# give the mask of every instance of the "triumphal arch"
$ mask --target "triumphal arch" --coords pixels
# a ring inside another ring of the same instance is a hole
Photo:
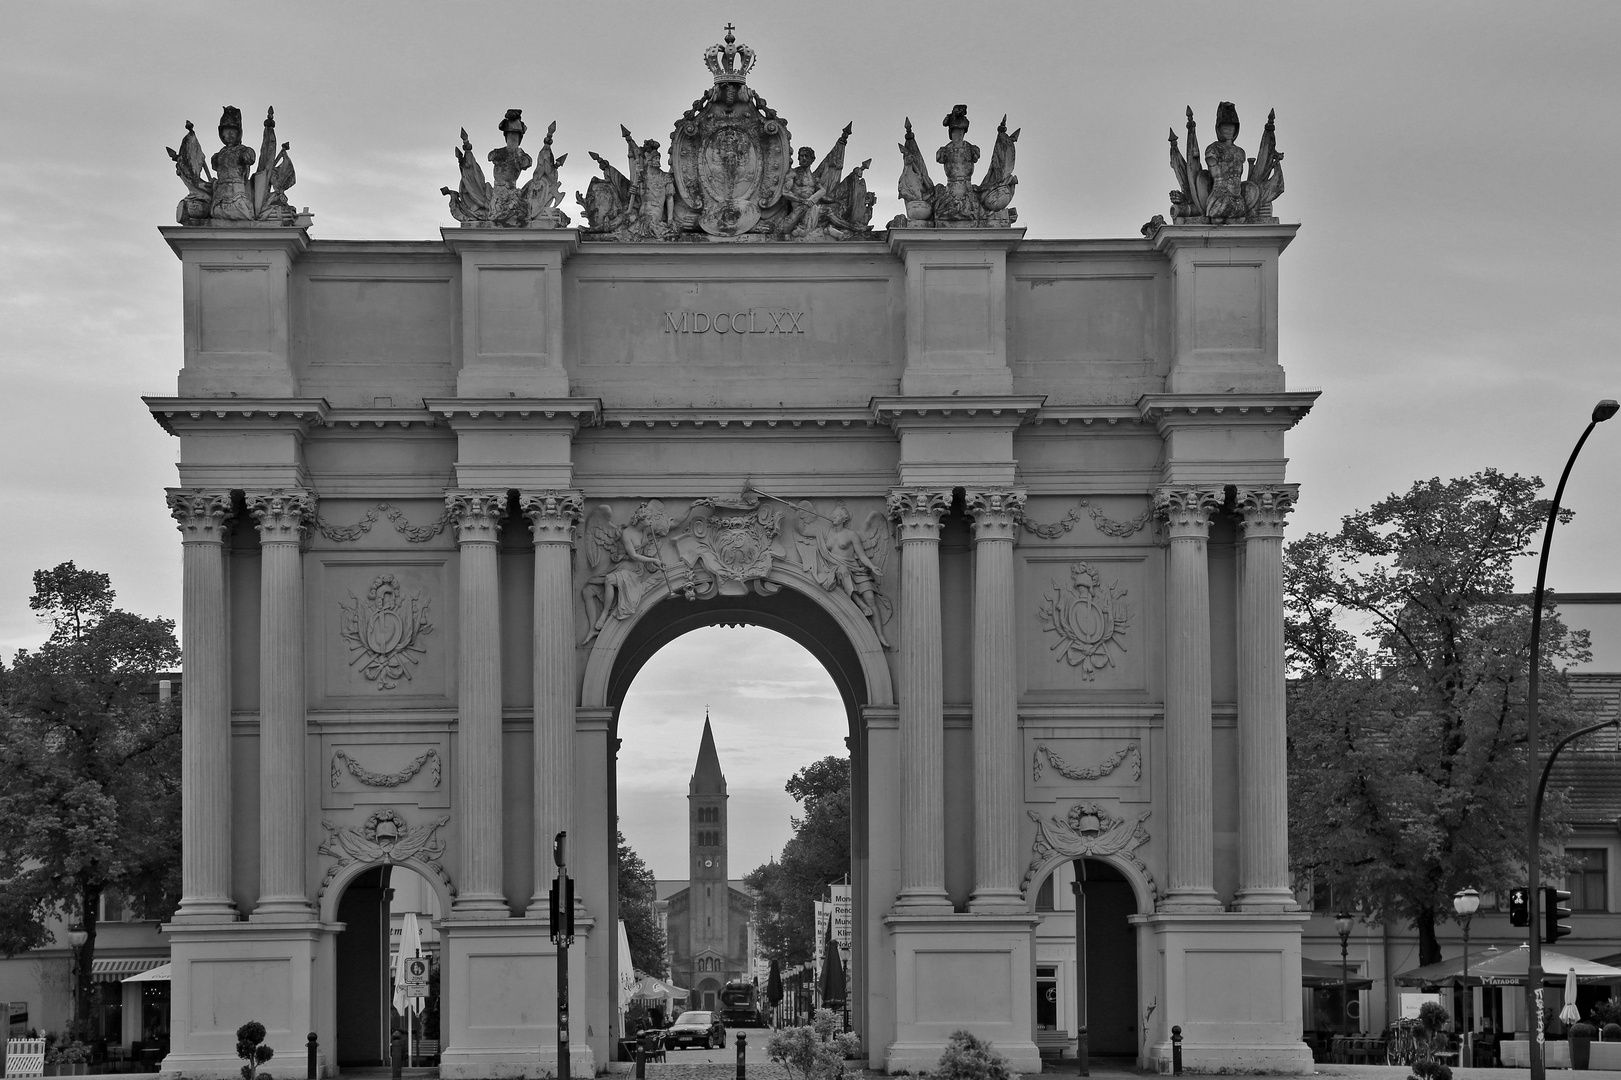
[[[1075,879],[1123,882],[1124,910],[1103,932],[1124,960],[1075,990],[1126,1004],[1118,1035],[1143,1064],[1168,1057],[1170,1026],[1180,1025],[1190,1068],[1309,1069],[1300,1036],[1299,927],[1287,865],[1281,542],[1296,490],[1285,479],[1284,435],[1315,398],[1286,388],[1277,339],[1278,258],[1296,231],[1272,215],[1283,178],[1270,120],[1247,167],[1232,106],[1222,104],[1212,144],[1172,136],[1172,216],[1124,239],[1027,240],[1015,207],[1017,130],[1002,121],[983,163],[963,105],[948,110],[932,157],[900,115],[869,121],[901,139],[898,217],[875,226],[870,185],[892,169],[845,160],[853,130],[799,132],[763,97],[753,52],[727,33],[665,145],[624,132],[625,171],[601,156],[574,223],[563,208],[561,134],[528,139],[521,109],[461,140],[449,209],[457,224],[422,242],[314,240],[271,114],[256,154],[233,108],[220,121],[221,150],[209,156],[191,126],[173,160],[188,190],[166,238],[184,274],[184,361],[175,395],[147,399],[155,419],[181,442],[178,486],[168,492],[184,548],[184,900],[173,920],[173,1075],[233,1076],[235,1027],[261,1020],[284,1058],[317,1032],[323,1070],[378,1057],[387,1019],[376,901],[402,873],[420,874],[441,910],[441,1070],[446,1077],[540,1076],[557,1068],[553,953],[546,904],[554,833],[569,832],[578,891],[571,1063],[576,1074],[606,1065],[619,1037],[614,871],[617,709],[638,668],[671,638],[708,623],[756,623],[788,634],[826,663],[846,702],[855,785],[853,1018],[869,1063],[895,1072],[931,1068],[951,1031],[976,1030],[1029,1072],[1037,1066],[1036,891],[1060,865]],[[582,150],[613,132],[566,133]]]

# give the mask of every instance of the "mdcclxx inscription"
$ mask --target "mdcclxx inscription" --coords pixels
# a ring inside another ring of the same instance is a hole
[[[721,312],[713,314],[697,311],[664,311],[661,326],[663,333],[708,333],[805,334],[801,322],[806,312],[782,311],[756,311],[751,309],[733,313]]]

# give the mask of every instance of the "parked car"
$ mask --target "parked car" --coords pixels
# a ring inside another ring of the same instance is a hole
[[[689,1011],[682,1013],[665,1033],[665,1044],[668,1049],[679,1049],[685,1047],[712,1049],[726,1047],[726,1032],[718,1014],[710,1011]]]

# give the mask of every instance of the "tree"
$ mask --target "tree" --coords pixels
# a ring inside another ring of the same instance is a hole
[[[172,620],[147,618],[113,607],[115,596],[108,575],[77,568],[71,561],[34,575],[35,592],[29,606],[53,624],[50,638],[36,651],[19,650],[9,670],[0,665],[0,882],[0,952],[7,956],[52,942],[49,920],[79,921],[86,933],[74,989],[78,1017],[87,1017],[100,902],[108,890],[116,890],[138,918],[165,918],[175,909],[180,894],[180,722],[178,708],[156,698],[156,676],[180,659]]]
[[[644,861],[629,844],[622,832],[617,832],[619,919],[623,920],[633,967],[642,973],[661,978],[667,978],[665,931],[659,926],[655,908],[656,894],[655,877]]]
[[[1289,736],[1291,856],[1297,876],[1325,879],[1337,904],[1360,903],[1363,919],[1409,921],[1419,933],[1421,965],[1440,960],[1436,919],[1453,917],[1452,893],[1466,886],[1500,892],[1519,881],[1525,864],[1526,690],[1529,656],[1530,605],[1512,592],[1514,563],[1530,557],[1550,504],[1536,497],[1542,481],[1489,470],[1445,482],[1434,478],[1344,519],[1338,534],[1312,534],[1288,546],[1285,557],[1286,645],[1290,665]],[[1542,748],[1580,724],[1581,716],[1558,667],[1587,657],[1587,634],[1566,629],[1550,602],[1543,619]],[[1541,858],[1553,869],[1561,798],[1552,792]]]
[[[743,880],[756,897],[756,924],[763,953],[787,967],[812,959],[816,945],[812,902],[825,896],[829,885],[847,879],[851,871],[851,812],[850,763],[847,757],[828,756],[800,770],[786,782],[785,789],[803,807],[804,816],[790,819],[795,833],[783,849],[781,859],[755,868]]]

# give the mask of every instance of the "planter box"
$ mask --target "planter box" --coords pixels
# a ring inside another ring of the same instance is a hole
[[[1602,1042],[1594,1041],[1591,1046],[1590,1070],[1621,1071],[1621,1041]]]
[[[1500,1054],[1503,1066],[1513,1068],[1529,1068],[1529,1045],[1527,1040],[1506,1040],[1500,1044]],[[1571,1069],[1571,1063],[1568,1041],[1549,1041],[1544,1044],[1545,1068]],[[1595,1042],[1593,1048],[1595,1052],[1590,1068],[1596,1069],[1610,1067],[1597,1064],[1601,1060],[1596,1052],[1599,1046],[1606,1045],[1621,1048],[1621,1043],[1603,1044]]]

